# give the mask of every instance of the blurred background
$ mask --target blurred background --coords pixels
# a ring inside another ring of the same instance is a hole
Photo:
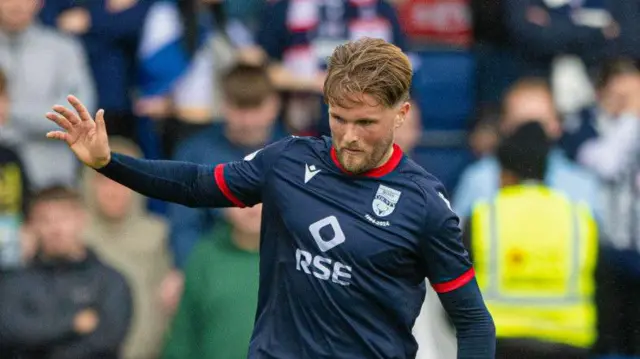
[[[195,209],[145,199],[92,171],[84,170],[63,143],[50,142],[43,135],[55,126],[43,117],[53,104],[65,104],[67,94],[74,94],[89,106],[91,113],[104,108],[113,150],[140,157],[214,164],[238,159],[289,134],[317,136],[329,134],[327,112],[321,97],[327,58],[337,44],[365,36],[383,38],[406,50],[413,63],[412,114],[396,136],[402,150],[444,183],[458,215],[483,293],[496,323],[501,351],[504,358],[640,358],[640,2],[633,0],[0,0],[0,358],[122,358],[126,359],[183,358],[237,359],[246,357],[257,298],[260,208],[219,210]],[[455,358],[455,332],[431,290],[414,329],[420,348],[418,359]]]

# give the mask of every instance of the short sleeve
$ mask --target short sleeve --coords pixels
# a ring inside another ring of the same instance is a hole
[[[243,160],[217,165],[214,171],[216,183],[226,198],[230,200],[235,206],[240,207],[252,206],[262,202],[262,189],[272,167],[276,164],[277,160],[290,144],[294,141],[296,137],[292,136],[271,144],[246,156]]]
[[[439,293],[446,293],[461,287],[473,279],[475,275],[468,253],[463,243],[462,232],[459,218],[453,211],[443,188],[435,188],[426,189],[427,201],[427,211],[424,232],[423,246],[426,274],[435,291]]]

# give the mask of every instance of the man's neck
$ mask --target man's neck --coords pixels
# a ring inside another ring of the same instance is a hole
[[[385,153],[385,154],[379,162],[375,167],[376,168],[383,166],[386,162],[387,163],[393,154],[394,150],[394,147],[392,143],[391,145],[387,150]]]
[[[234,229],[231,234],[232,240],[235,246],[242,250],[249,252],[257,252],[259,249],[259,244],[260,234],[246,233]]]

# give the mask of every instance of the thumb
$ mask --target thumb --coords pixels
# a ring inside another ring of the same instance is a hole
[[[104,114],[105,110],[101,109],[97,112],[95,119],[96,126],[98,134],[104,134],[105,136],[107,135],[106,126],[104,118]]]

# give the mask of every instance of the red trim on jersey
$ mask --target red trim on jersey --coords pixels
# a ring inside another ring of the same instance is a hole
[[[224,164],[220,164],[215,167],[214,173],[215,181],[217,185],[226,198],[230,201],[236,206],[242,208],[247,206],[241,201],[231,192],[226,183],[224,176]]]
[[[435,284],[431,285],[437,293],[444,293],[452,291],[461,287],[466,284],[474,278],[475,274],[474,268],[472,267],[464,273],[457,278],[447,282]]]
[[[391,156],[386,163],[378,167],[361,174],[362,176],[371,177],[381,177],[386,175],[392,172],[398,165],[402,159],[403,153],[401,149],[398,145],[394,144],[393,147],[393,152]],[[350,172],[345,169],[340,163],[338,159],[335,147],[331,147],[331,157],[336,166],[344,173],[351,174]]]

